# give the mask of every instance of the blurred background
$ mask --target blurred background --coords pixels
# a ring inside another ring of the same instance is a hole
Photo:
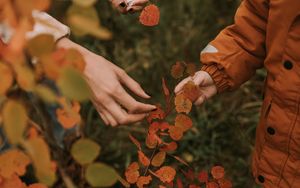
[[[233,22],[233,16],[241,0],[156,0],[152,2],[158,5],[161,11],[160,25],[153,27],[145,27],[138,22],[138,14],[121,15],[113,9],[107,0],[99,0],[95,6],[102,25],[109,29],[113,34],[112,40],[102,41],[90,36],[80,37],[71,36],[72,40],[80,44],[111,61],[124,69],[152,96],[151,103],[162,103],[164,99],[161,86],[161,78],[165,77],[172,89],[181,80],[173,80],[170,76],[170,67],[177,61],[184,61],[197,64],[200,70],[199,53],[222,29]],[[202,107],[194,107],[191,115],[194,122],[194,129],[188,132],[180,143],[177,154],[191,164],[197,171],[201,169],[209,169],[214,165],[221,165],[225,167],[227,177],[232,180],[234,187],[249,188],[255,187],[254,181],[251,175],[251,152],[254,146],[255,129],[258,121],[260,108],[262,100],[262,90],[265,74],[264,70],[259,70],[254,78],[247,82],[237,91],[220,95],[207,102]],[[132,134],[140,140],[145,138],[147,122],[143,122],[133,125],[114,128],[105,126],[91,104],[85,104],[81,111],[86,126],[84,132],[102,145],[100,160],[113,166],[122,173],[129,163],[137,158],[136,147],[129,141],[128,134]],[[70,3],[64,0],[55,0],[50,13],[63,22]]]

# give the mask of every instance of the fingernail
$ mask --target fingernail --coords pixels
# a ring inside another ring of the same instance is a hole
[[[133,7],[132,9],[131,7],[128,11],[131,13],[134,11]]]
[[[120,3],[119,6],[123,8],[126,7],[126,3],[124,2]]]
[[[152,111],[152,112],[157,110],[157,108],[154,109],[150,111]]]

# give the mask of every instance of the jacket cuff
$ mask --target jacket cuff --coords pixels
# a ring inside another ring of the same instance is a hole
[[[225,72],[218,68],[219,67],[215,64],[210,64],[212,65],[203,65],[203,68],[202,66],[201,70],[206,72],[211,76],[215,83],[219,94],[229,89],[230,87],[227,77]]]
[[[31,39],[40,34],[49,34],[54,36],[54,38],[56,41],[60,39],[69,35],[70,33],[70,28],[65,25],[61,23],[46,13],[44,12],[37,11],[33,11],[32,14],[33,17],[35,21],[35,23],[34,27],[32,31],[26,33],[26,35],[27,39]]]

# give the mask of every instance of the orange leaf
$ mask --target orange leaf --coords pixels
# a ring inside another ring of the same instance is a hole
[[[17,65],[19,66],[15,66],[16,78],[17,81],[19,86],[26,91],[32,91],[35,85],[35,77],[34,73],[29,67],[21,65]]]
[[[162,165],[165,160],[166,154],[166,152],[162,151],[161,151],[157,153],[153,158],[151,162],[152,165],[156,167],[158,167]]]
[[[224,168],[221,166],[215,166],[211,169],[211,173],[213,177],[213,178],[218,179],[216,180],[224,178],[225,172]]]
[[[146,146],[151,149],[155,148],[158,143],[158,140],[156,139],[157,137],[156,135],[149,132],[147,135],[146,140]]]
[[[3,182],[0,182],[0,187],[3,188],[25,188],[27,187],[20,179],[16,174],[14,174],[9,178],[5,178],[1,181]]]
[[[169,132],[170,136],[173,140],[177,141],[181,140],[182,136],[183,138],[183,133],[182,129],[175,126],[170,126],[169,128]]]
[[[201,188],[201,187],[193,184],[188,186],[190,187],[188,188]]]
[[[171,142],[169,143],[165,143],[165,145],[160,148],[160,151],[166,151],[164,152],[175,151],[176,150],[178,146],[176,142]]]
[[[191,110],[192,106],[192,102],[182,94],[180,94],[175,97],[175,107],[177,112],[180,113],[184,113],[188,114]]]
[[[30,158],[21,151],[16,149],[12,149],[0,155],[0,176],[5,177],[3,178],[8,178],[12,177],[13,174],[17,174],[17,175],[21,176],[25,174],[27,165],[30,163]]]
[[[46,188],[48,187],[43,184],[39,183],[34,183],[36,184],[32,184],[27,187],[30,188]]]
[[[13,82],[13,73],[9,66],[8,66],[5,64],[0,62],[0,78],[1,82],[0,87],[0,95],[4,95],[11,86],[12,86]]]
[[[194,75],[197,70],[197,66],[193,63],[188,63],[186,66],[186,71],[190,76],[194,76]]]
[[[206,184],[206,188],[219,188],[218,184],[214,182],[209,182]]]
[[[169,183],[173,181],[175,177],[176,173],[175,169],[169,166],[164,166],[165,167],[161,167],[159,170],[158,169],[155,173],[160,180],[164,183]]]
[[[159,126],[159,128],[161,131],[165,131],[165,130],[169,129],[170,126],[169,123],[165,122],[161,122]]]
[[[146,6],[141,13],[139,19],[140,23],[146,26],[154,26],[159,24],[160,16],[160,12],[159,8],[155,5],[151,4],[151,5]]]
[[[199,182],[204,183],[208,182],[208,173],[206,171],[202,171],[198,174],[198,178]]]
[[[133,184],[137,182],[140,175],[139,171],[138,171],[140,167],[139,166],[137,162],[134,162],[130,164],[126,170],[125,175],[127,181],[131,184]]]
[[[80,123],[81,119],[79,112],[80,110],[80,104],[77,102],[73,102],[71,109],[66,109],[58,108],[56,111],[57,118],[59,122],[63,127],[63,128],[68,129],[72,128],[78,124]]]
[[[161,106],[157,106],[157,109],[154,111],[150,112],[150,113],[147,118],[147,120],[150,124],[154,119],[164,119],[165,117],[165,113],[162,109]]]
[[[151,182],[152,178],[149,174],[148,176],[140,176],[138,179],[137,183],[136,183],[138,188],[144,188],[144,185],[147,185]]]
[[[150,134],[156,134],[156,133],[160,128],[160,123],[158,122],[154,122],[152,123],[151,123],[148,130]]]
[[[177,180],[177,188],[184,188],[182,180],[178,177]]]
[[[149,166],[150,165],[150,161],[148,157],[141,151],[138,151],[138,153],[139,161],[145,166]]]
[[[184,85],[183,90],[183,95],[191,101],[194,102],[201,94],[201,92],[199,86],[195,85],[196,84],[192,81],[190,81]]]
[[[183,114],[178,114],[175,119],[175,126],[178,127],[179,127],[183,130],[181,131],[186,131],[190,129],[191,127],[192,129],[192,120],[187,116]]]
[[[129,137],[132,142],[137,146],[140,151],[141,149],[141,145],[139,141],[130,134],[129,133]]]
[[[184,72],[184,65],[183,67],[182,63],[178,62],[175,62],[177,63],[173,65],[171,69],[171,74],[173,78],[178,79],[182,77]]]
[[[230,181],[226,179],[219,179],[218,181],[220,188],[232,188],[233,186],[231,182],[232,181]]]

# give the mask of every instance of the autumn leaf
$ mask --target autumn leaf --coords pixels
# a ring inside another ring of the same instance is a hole
[[[225,172],[224,168],[221,166],[214,166],[213,168],[212,166],[211,173],[213,177],[214,178],[218,180],[219,179],[220,179],[224,178]]]
[[[182,170],[182,172],[188,180],[193,181],[194,181],[195,177],[195,174],[193,170],[191,169],[190,169],[186,172]]]
[[[157,139],[157,135],[149,132],[147,135],[146,140],[146,146],[151,149],[155,148],[156,147],[158,143]]]
[[[206,184],[206,188],[219,188],[218,184],[214,182],[209,182]]]
[[[22,141],[23,137],[23,133],[26,127],[27,123],[27,115],[26,110],[24,106],[18,102],[13,100],[8,100],[4,105],[2,113],[4,127],[4,131],[5,131],[7,137],[12,144],[16,144]]]
[[[80,110],[80,104],[77,102],[73,102],[71,109],[60,108],[56,109],[56,113],[57,119],[62,126],[66,129],[68,129],[72,128],[80,123],[81,119],[79,112]]]
[[[45,86],[41,85],[37,85],[34,89],[34,92],[44,101],[48,103],[55,103],[57,101],[57,97],[55,93],[49,88]]]
[[[21,88],[24,90],[29,92],[34,90],[35,84],[35,77],[34,73],[29,67],[22,65],[17,65],[13,68],[15,68],[16,75],[16,79],[19,86]]]
[[[153,158],[151,162],[152,165],[156,167],[160,167],[164,162],[166,157],[166,152],[162,151],[161,151],[157,153]]]
[[[129,137],[132,142],[136,145],[139,150],[142,150],[140,142],[130,134],[129,133]]]
[[[28,188],[46,188],[48,187],[43,184],[39,183],[35,183],[30,185],[29,184]]]
[[[13,176],[15,174],[21,176],[25,174],[27,165],[29,165],[31,161],[29,157],[21,151],[17,149],[12,149],[10,150],[9,150],[0,155],[0,176],[4,177],[5,178],[9,178]]]
[[[72,156],[76,161],[82,165],[84,165],[88,164],[92,162],[99,156],[101,148],[97,143],[92,140],[85,138],[83,138],[78,140],[72,145],[71,152]]]
[[[138,151],[138,153],[139,161],[145,166],[149,166],[150,165],[150,161],[148,157],[141,151]]]
[[[218,183],[220,187],[221,188],[232,188],[233,186],[230,180],[224,179],[220,179],[219,178]]]
[[[187,98],[192,102],[193,102],[198,99],[201,94],[201,92],[199,86],[195,85],[196,84],[192,81],[190,81],[184,85],[183,88],[183,95]]]
[[[125,175],[127,181],[131,184],[133,184],[137,182],[139,177],[140,177],[139,168],[140,168],[137,162],[134,162],[130,164],[126,170]]]
[[[198,178],[199,182],[204,183],[208,182],[208,173],[205,171],[201,171],[200,173],[199,171]]]
[[[147,118],[147,120],[150,124],[154,119],[164,119],[166,114],[165,113],[161,107],[162,106],[157,105],[156,107],[158,108],[154,111],[150,112]]]
[[[170,136],[173,140],[177,141],[181,140],[181,139],[183,136],[183,131],[182,129],[175,126],[170,126],[168,131],[169,131]]]
[[[160,123],[158,122],[152,122],[150,125],[148,130],[150,134],[156,134],[159,129],[160,131]]]
[[[151,182],[152,178],[149,174],[148,176],[140,176],[138,179],[137,183],[136,183],[138,188],[144,188],[144,185],[147,185]]]
[[[146,26],[155,26],[159,24],[160,16],[160,12],[159,8],[155,5],[151,4],[151,5],[146,6],[141,13],[139,17],[139,19],[140,23]]]
[[[160,151],[170,152],[171,151],[175,151],[176,150],[178,146],[176,142],[172,142],[168,143],[165,143],[164,146],[163,145],[160,149]]]
[[[50,157],[50,151],[48,146],[44,140],[40,137],[30,139],[26,140],[23,144],[24,144],[25,148],[32,160],[35,170],[36,177],[38,178],[39,182],[40,182],[48,186],[52,186],[56,180],[56,173],[57,172],[53,171],[52,161]]]
[[[0,187],[3,188],[27,188],[27,187],[21,180],[18,176],[14,174],[15,175],[13,175],[9,178],[7,178],[3,179],[0,183]]]
[[[178,79],[182,77],[184,72],[184,65],[183,67],[182,63],[178,62],[175,62],[177,63],[173,65],[171,69],[171,74],[173,78]]]
[[[111,167],[103,163],[91,163],[93,164],[89,164],[85,172],[85,177],[88,183],[93,187],[112,187],[118,180],[118,176],[119,176],[115,170]]]
[[[194,76],[194,75],[197,70],[197,66],[193,63],[187,63],[186,67],[186,71],[190,76]]]
[[[175,97],[175,107],[177,112],[180,113],[184,113],[188,114],[191,111],[192,107],[192,102],[181,93],[182,94],[180,94]]]
[[[178,177],[176,183],[177,181],[177,188],[184,188],[182,180]]]
[[[62,64],[66,65],[70,65],[82,73],[84,72],[86,64],[83,56],[78,50],[70,48],[66,50],[65,56],[63,60]]]
[[[84,7],[88,7],[93,6],[96,2],[98,0],[83,0],[85,1],[79,0],[72,0],[73,2],[79,6]]]
[[[1,82],[0,87],[0,96],[5,94],[12,85],[13,83],[14,78],[13,77],[13,73],[10,67],[7,65],[1,62],[0,63],[0,78]]]
[[[27,46],[28,51],[32,57],[40,57],[44,55],[52,53],[53,50],[54,52],[55,46],[55,41],[53,35],[49,34],[41,34],[39,35],[38,35],[28,41]],[[45,45],[46,44],[48,45]]]
[[[194,184],[192,184],[188,186],[190,187],[188,188],[201,188],[201,187]]]
[[[158,169],[155,173],[158,178],[164,183],[169,183],[173,181],[175,177],[176,173],[175,169],[169,166],[163,166],[165,167],[161,167],[159,170]]]
[[[178,114],[175,119],[175,127],[177,127],[181,129],[182,131],[186,131],[192,128],[192,120],[186,115],[182,114]]]

